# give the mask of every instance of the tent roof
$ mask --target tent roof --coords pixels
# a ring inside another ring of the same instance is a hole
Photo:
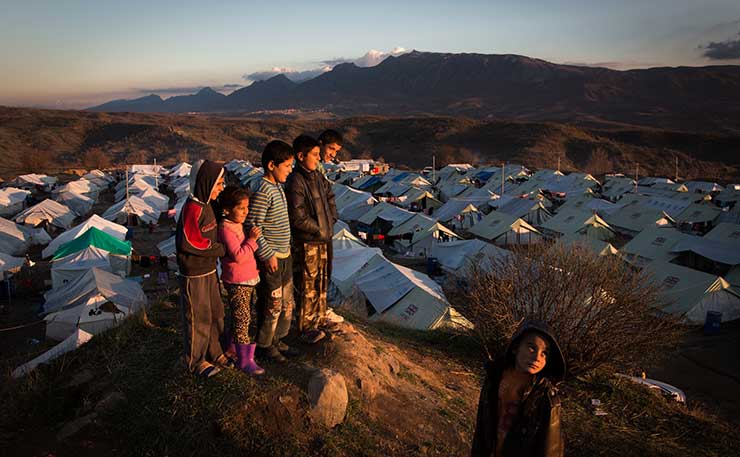
[[[142,288],[137,282],[125,279],[117,275],[98,268],[91,268],[87,272],[68,284],[63,288],[54,289],[44,294],[45,301],[44,312],[49,313],[57,310],[71,308],[86,303],[95,296],[101,295],[107,300],[130,309],[134,310],[147,303],[147,298]]]
[[[385,202],[380,202],[380,203],[371,208],[367,213],[358,219],[359,222],[369,225],[373,223],[378,218],[391,222],[395,226],[411,218],[415,213],[403,209]]]
[[[734,245],[735,249],[740,249],[740,224],[729,223],[727,222],[723,222],[715,226],[711,231],[704,235],[704,238],[707,239],[726,243]]]
[[[440,223],[435,221],[433,225],[425,229],[413,232],[412,243],[417,243],[422,240],[432,235],[437,232],[441,232],[445,233],[451,237],[458,238],[461,237],[451,230]]]
[[[44,221],[47,221],[54,225],[65,229],[70,227],[77,215],[66,206],[56,201],[50,199],[46,199],[41,202],[24,210],[15,217],[15,220],[20,223],[24,223],[35,226]]]
[[[100,267],[106,270],[110,270],[109,252],[93,246],[89,246],[81,250],[69,254],[63,257],[56,257],[52,259],[51,266],[51,270],[86,270],[95,267]]]
[[[469,261],[479,263],[489,257],[499,258],[511,255],[510,251],[498,247],[490,243],[476,239],[468,240],[456,240],[440,243],[436,243],[432,246],[431,257],[437,258],[441,266],[449,271],[456,272],[465,267]]]
[[[674,221],[663,211],[637,204],[632,204],[624,207],[612,214],[606,217],[607,222],[613,226],[634,232],[640,232],[650,227],[664,223],[669,223]]]
[[[29,191],[12,187],[7,187],[0,190],[0,205],[6,206],[10,206],[23,201],[32,193]]]
[[[449,200],[440,207],[437,210],[434,215],[440,221],[445,222],[450,220],[461,214],[472,212],[479,212],[478,208],[472,203],[466,200],[453,198]]]
[[[125,199],[115,204],[103,213],[103,218],[110,220],[114,220],[121,214],[134,214],[140,218],[145,222],[151,222],[155,223],[158,221],[161,210],[153,208],[143,200],[135,195],[131,195],[128,199]]]
[[[645,260],[631,259],[635,263],[639,265],[656,260],[660,261],[673,259],[677,256],[671,253],[671,249],[678,243],[685,239],[688,235],[685,234],[672,227],[654,227],[650,227],[637,234],[634,238],[621,248],[621,253],[630,255],[630,257],[640,256]]]
[[[565,235],[575,233],[591,222],[594,213],[588,210],[575,208],[563,208],[561,207],[557,214],[542,224],[543,228]],[[593,220],[593,222],[602,224],[606,227],[610,226],[600,218]]]
[[[499,207],[497,211],[522,218],[527,215],[531,211],[542,211],[548,215],[550,215],[549,211],[544,207],[540,201],[520,198],[516,198]]]
[[[429,217],[421,213],[415,213],[412,217],[405,219],[402,224],[395,225],[388,233],[389,236],[396,236],[426,230],[435,224],[436,220]]]
[[[731,244],[702,237],[688,235],[672,247],[671,252],[674,253],[690,251],[713,261],[733,266],[740,265],[740,250]]]
[[[6,253],[0,252],[0,273],[7,271],[11,271],[20,268],[25,262],[25,258],[21,257],[14,257]]]
[[[112,254],[123,255],[130,255],[132,249],[130,241],[123,241],[95,227],[91,227],[81,235],[61,245],[54,254],[53,260],[61,258],[80,251],[92,246],[108,252]]]
[[[689,223],[710,222],[716,220],[722,212],[722,210],[714,205],[693,203],[685,208],[686,209],[676,216],[676,221],[680,223]]]
[[[50,242],[48,246],[42,251],[42,257],[45,258],[52,256],[61,245],[85,233],[91,227],[95,227],[111,235],[120,240],[124,239],[128,229],[125,227],[107,220],[97,215],[93,215],[85,221],[70,229],[64,232]]]
[[[494,240],[508,232],[512,231],[519,233],[533,232],[539,234],[538,230],[520,218],[497,211],[493,211],[472,227],[469,231],[473,234],[488,240]]]

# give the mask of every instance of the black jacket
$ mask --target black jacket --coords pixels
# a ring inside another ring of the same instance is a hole
[[[524,395],[519,416],[507,434],[502,449],[502,457],[563,457],[564,445],[560,423],[560,401],[555,387],[565,376],[565,362],[556,340],[545,324],[535,321],[525,321],[514,334],[505,354],[486,364],[486,374],[480,397],[471,455],[475,457],[495,457],[498,423],[498,396],[499,386],[504,370],[513,364],[513,351],[522,335],[529,330],[536,330],[548,336],[550,340],[550,353],[546,366],[541,373],[537,375]]]
[[[210,203],[210,195],[218,179],[223,173],[223,164],[207,161],[198,161],[191,170],[191,196],[182,208],[176,231],[176,244],[178,268],[183,276],[199,276],[215,271],[218,258],[224,255],[224,248],[222,244],[217,242],[217,224],[215,215]]]
[[[284,185],[288,206],[292,239],[299,242],[321,241],[330,242],[333,235],[333,226],[338,218],[331,184],[318,170],[310,171],[298,163]]]

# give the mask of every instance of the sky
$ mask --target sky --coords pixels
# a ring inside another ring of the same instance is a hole
[[[736,0],[601,0],[541,0],[533,3],[519,0],[447,1],[428,0],[355,2],[347,1],[218,1],[0,0],[0,105],[78,109],[121,98],[134,98],[154,93],[164,97],[194,92],[206,85],[225,93],[283,71],[295,81],[330,70],[337,62],[351,61],[361,66],[375,65],[388,55],[412,51],[518,54],[558,63],[603,66],[620,70],[664,66],[740,65],[740,1]]]

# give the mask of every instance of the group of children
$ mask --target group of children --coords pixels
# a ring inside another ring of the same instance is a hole
[[[261,159],[264,175],[254,196],[239,187],[224,187],[224,172],[222,164],[206,161],[197,162],[191,169],[191,196],[183,207],[176,234],[177,254],[181,277],[181,310],[184,327],[185,357],[189,371],[210,378],[223,367],[235,367],[249,374],[258,375],[265,372],[255,361],[255,356],[280,361],[298,352],[284,341],[292,326],[293,308],[297,308],[296,327],[303,341],[315,344],[341,319],[327,311],[326,293],[331,273],[333,227],[338,217],[331,185],[325,176],[322,161],[332,161],[342,146],[342,137],[332,130],[322,133],[318,140],[306,135],[297,136],[292,145],[276,140],[266,145]],[[471,456],[523,456],[562,457],[564,448],[560,424],[560,404],[555,386],[565,377],[565,360],[554,335],[543,322],[525,320],[513,336],[504,354],[488,364],[479,403]],[[218,257],[222,268],[221,279],[228,293],[232,316],[229,327],[224,330],[224,313],[216,267]],[[252,311],[256,309],[256,330],[252,331]]]
[[[284,341],[291,328],[295,307],[297,330],[305,343],[317,343],[343,319],[327,309],[326,295],[331,273],[333,227],[338,218],[330,181],[326,177],[322,161],[333,161],[342,144],[341,134],[328,129],[317,140],[307,135],[299,135],[291,145],[279,140],[271,141],[264,149],[261,159],[264,175],[254,195],[236,186],[225,187],[223,164],[199,160],[191,170],[191,195],[183,207],[176,234],[177,257],[181,280],[180,306],[184,328],[185,361],[190,372],[209,378],[220,371],[220,367],[236,367],[250,375],[264,374],[254,357],[285,362],[286,356],[295,356],[299,352]],[[230,326],[224,328],[224,310],[216,267],[221,258],[221,281],[228,293],[231,312]]]

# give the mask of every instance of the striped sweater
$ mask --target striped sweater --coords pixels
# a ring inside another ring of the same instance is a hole
[[[258,247],[257,256],[264,261],[274,256],[285,257],[290,253],[290,228],[286,197],[281,184],[274,184],[263,178],[260,183],[259,189],[251,196],[247,223],[261,228],[262,234],[257,240]]]

